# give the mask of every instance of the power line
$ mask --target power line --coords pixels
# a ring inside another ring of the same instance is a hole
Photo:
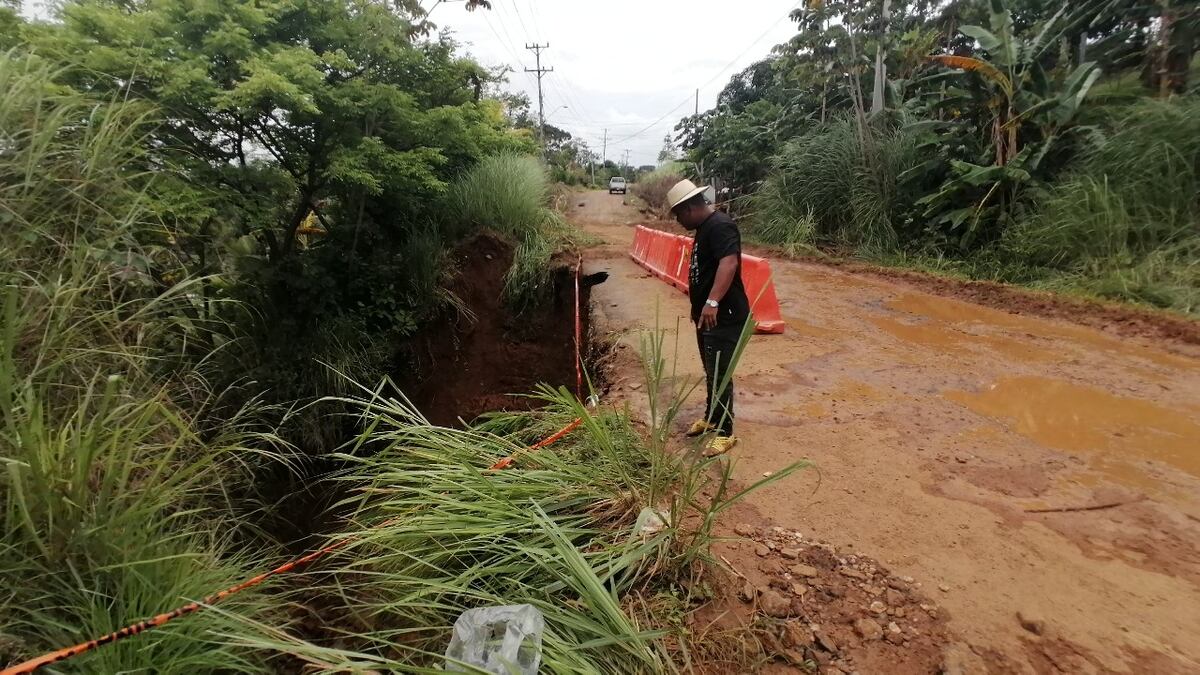
[[[760,42],[776,25],[777,21],[769,26],[748,46],[733,59],[698,88],[703,88],[718,78]],[[613,142],[623,142],[639,136],[653,128],[664,119],[692,100],[692,96],[689,97],[646,127],[635,133]],[[792,11],[801,5],[804,0],[800,0],[793,5],[784,16],[789,17]]]

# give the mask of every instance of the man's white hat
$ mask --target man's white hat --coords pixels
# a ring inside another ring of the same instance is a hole
[[[710,190],[709,186],[698,187],[690,180],[684,179],[675,184],[668,192],[666,201],[669,206],[669,210],[674,208],[683,202],[699,194]]]

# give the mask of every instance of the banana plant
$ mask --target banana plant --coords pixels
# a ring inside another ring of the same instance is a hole
[[[986,132],[991,150],[990,163],[952,162],[951,172],[939,190],[918,201],[925,206],[925,215],[959,237],[960,245],[967,246],[975,240],[981,224],[999,211],[1002,216],[1015,199],[1019,188],[1037,178],[1044,159],[1063,136],[1074,132],[1073,122],[1088,92],[1102,73],[1093,62],[1082,63],[1066,74],[1051,78],[1043,67],[1048,51],[1058,43],[1063,27],[1072,21],[1062,21],[1069,2],[1041,26],[1035,36],[1027,37],[1014,35],[1012,15],[999,0],[992,0],[988,28],[970,25],[962,26],[959,31],[979,44],[979,56],[935,55],[928,58],[939,65],[980,76],[967,83],[977,98],[986,101]]]

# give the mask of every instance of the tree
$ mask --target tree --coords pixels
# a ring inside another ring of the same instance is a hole
[[[660,166],[673,161],[677,158],[675,146],[671,134],[669,133],[664,136],[663,145],[658,154],[657,161]]]
[[[466,167],[480,155],[505,144],[504,119],[497,103],[480,99],[478,82],[490,75],[475,63],[455,56],[447,38],[415,44],[411,38],[416,19],[404,10],[365,0],[283,0],[265,5],[251,0],[149,0],[133,5],[119,1],[98,0],[67,5],[63,11],[65,29],[51,47],[79,64],[72,83],[87,91],[150,101],[167,114],[167,123],[155,134],[162,159],[181,165],[199,184],[215,187],[203,211],[203,219],[240,219],[239,229],[262,238],[270,261],[278,262],[295,253],[298,228],[312,211],[327,229],[333,226],[327,203],[343,212],[339,224],[360,227],[369,213],[414,217],[420,205],[436,199],[445,188],[444,178]],[[247,211],[225,208],[230,202],[255,205]]]

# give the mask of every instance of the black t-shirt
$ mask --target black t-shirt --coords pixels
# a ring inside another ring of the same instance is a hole
[[[716,211],[701,224],[695,233],[689,270],[689,295],[691,302],[691,319],[696,322],[712,289],[720,260],[729,255],[738,255],[738,269],[727,292],[719,302],[718,313],[718,326],[742,325],[750,314],[749,304],[740,273],[740,233],[734,221],[723,212]]]

